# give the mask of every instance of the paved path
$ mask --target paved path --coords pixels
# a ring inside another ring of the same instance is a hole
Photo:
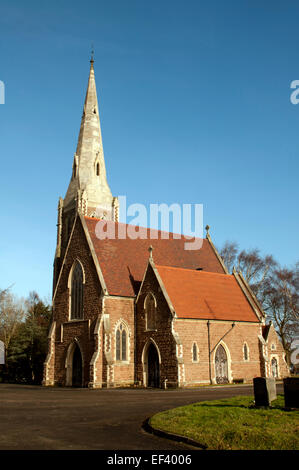
[[[148,434],[140,428],[144,420],[159,411],[203,400],[210,400],[238,395],[253,395],[253,386],[209,387],[204,387],[194,390],[182,390],[114,389],[91,390],[87,389],[55,388],[47,388],[31,386],[0,384],[0,449],[42,449],[74,449],[139,450],[143,449],[154,450],[169,450],[188,449],[183,444],[177,443]],[[276,391],[281,392],[279,384]]]

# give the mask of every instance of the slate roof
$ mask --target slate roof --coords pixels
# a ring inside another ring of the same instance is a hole
[[[150,238],[149,229],[144,229],[147,239],[132,239],[127,237],[124,239],[117,238],[118,230],[129,230],[139,229],[139,227],[108,221],[104,221],[94,218],[84,217],[85,222],[94,248],[95,253],[98,259],[109,294],[113,295],[133,297],[138,293],[147,266],[149,255],[148,246],[153,245],[153,256],[156,263],[166,266],[171,266],[183,268],[188,268],[195,271],[197,268],[201,268],[205,271],[224,274],[224,270],[208,240],[202,238],[202,247],[197,250],[184,250],[184,243],[190,242],[190,238],[184,237],[177,239],[173,238],[173,234],[169,233],[169,239],[161,239],[162,234],[168,233],[155,230],[153,232],[158,239]],[[101,230],[116,230],[116,239],[99,239],[97,235]]]
[[[163,266],[154,264],[161,278],[168,295],[178,317],[179,318],[186,318],[207,319],[254,322],[259,322],[259,320],[250,304],[246,298],[234,275],[224,274]]]

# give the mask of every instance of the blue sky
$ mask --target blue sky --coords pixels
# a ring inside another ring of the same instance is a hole
[[[64,197],[70,179],[73,155],[75,151],[88,76],[91,42],[95,48],[95,66],[105,158],[109,184],[114,195],[126,195],[128,204],[173,203],[202,203],[204,207],[204,225],[209,224],[212,238],[218,247],[228,240],[236,241],[245,249],[257,247],[265,254],[271,254],[283,265],[291,265],[298,260],[298,207],[299,107],[290,103],[291,81],[299,79],[298,26],[299,6],[290,1],[207,1],[134,1],[29,1],[2,0],[0,10],[0,80],[5,83],[5,104],[0,106],[1,212],[0,289],[12,285],[14,293],[24,296],[34,289],[43,297],[51,297],[53,256],[55,252],[58,196]]]

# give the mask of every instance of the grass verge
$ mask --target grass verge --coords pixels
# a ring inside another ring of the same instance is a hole
[[[200,402],[159,413],[150,418],[150,424],[153,428],[186,437],[195,440],[208,449],[215,450],[299,450],[299,410],[284,411],[284,395],[279,395],[270,408],[255,408],[252,397],[241,396],[223,400]]]

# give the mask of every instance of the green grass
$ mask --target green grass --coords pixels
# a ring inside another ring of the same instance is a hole
[[[299,450],[299,410],[284,411],[284,395],[279,395],[277,400],[273,401],[270,408],[259,409],[254,407],[253,398],[241,396],[229,399],[202,402],[177,408],[156,414],[150,420],[151,427],[193,439],[208,449],[219,450]]]

